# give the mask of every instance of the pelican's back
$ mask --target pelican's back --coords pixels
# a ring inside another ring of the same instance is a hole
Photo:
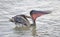
[[[24,16],[26,15],[17,15],[13,17],[15,24],[20,23],[18,24],[26,25],[26,26],[30,25],[30,24],[26,17]]]

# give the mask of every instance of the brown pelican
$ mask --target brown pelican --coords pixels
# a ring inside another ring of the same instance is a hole
[[[10,21],[15,23],[16,25],[18,23],[26,26],[30,25],[30,23],[27,18],[32,18],[33,22],[32,26],[33,25],[36,25],[35,21],[37,17],[47,14],[48,14],[52,11],[41,11],[31,10],[30,12],[30,16],[22,15],[17,15],[13,17],[12,16],[12,20],[11,18]]]
[[[17,15],[11,18],[10,21],[15,23],[17,26],[17,24],[21,24],[26,26],[30,25],[30,24],[27,18],[32,18],[28,16],[21,14],[23,15]]]

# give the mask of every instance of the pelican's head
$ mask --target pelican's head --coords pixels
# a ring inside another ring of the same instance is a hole
[[[40,11],[32,10],[30,13],[31,16],[33,21],[35,22],[36,18],[43,15],[51,13],[51,11]]]
[[[40,11],[32,10],[30,13],[31,16],[33,20],[36,20],[37,17],[47,14],[48,14],[52,11]]]

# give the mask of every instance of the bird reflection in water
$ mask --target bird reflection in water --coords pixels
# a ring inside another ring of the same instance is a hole
[[[33,26],[32,29],[32,36],[35,37],[37,34],[36,30],[36,26]]]
[[[13,30],[14,34],[21,35],[20,37],[24,36],[28,37],[26,36],[31,36],[35,37],[36,35],[36,26],[33,26],[29,27],[16,27],[13,29],[14,31]]]

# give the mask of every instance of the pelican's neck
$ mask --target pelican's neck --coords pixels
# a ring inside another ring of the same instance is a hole
[[[36,23],[35,20],[33,20],[33,24],[35,27]]]

